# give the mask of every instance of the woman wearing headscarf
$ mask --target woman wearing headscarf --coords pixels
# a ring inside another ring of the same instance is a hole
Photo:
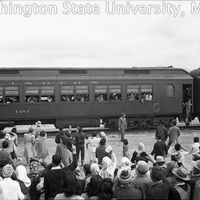
[[[2,174],[4,179],[1,181],[0,182],[0,199],[2,200],[6,200],[10,199],[15,200],[13,199],[22,200],[24,199],[24,195],[21,190],[19,183],[16,181],[11,179],[11,175],[12,175],[14,170],[12,166],[13,165],[7,164],[2,169]]]
[[[22,165],[20,165],[16,167],[16,174],[17,180],[19,183],[21,190],[24,195],[28,195],[29,191],[29,188],[31,184],[31,180],[28,178],[26,168]]]
[[[111,147],[109,149],[108,146],[106,151],[111,155],[111,159],[107,156],[104,157],[102,161],[102,168],[101,172],[102,178],[109,178],[113,180],[114,179],[114,175],[117,165],[117,159]]]

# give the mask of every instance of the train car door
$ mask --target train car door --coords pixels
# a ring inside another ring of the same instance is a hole
[[[183,105],[182,103],[183,107],[183,111],[181,117],[181,121],[183,121],[187,124],[188,126],[192,119],[192,103],[193,105],[192,98],[192,84],[183,84]]]

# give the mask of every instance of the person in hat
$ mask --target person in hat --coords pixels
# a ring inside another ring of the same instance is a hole
[[[121,136],[121,142],[123,142],[125,135],[125,131],[127,128],[126,114],[124,113],[122,113],[121,116],[118,121],[118,129]]]
[[[143,199],[144,199],[148,198],[146,196],[146,184],[151,184],[152,182],[152,181],[149,175],[149,167],[148,163],[147,163],[144,161],[139,161],[137,164],[135,172],[136,172],[136,175],[132,182],[132,186],[135,188],[139,189],[142,193]]]
[[[117,178],[118,183],[119,181],[119,187],[116,188],[114,192],[114,197],[118,199],[131,199],[129,200],[138,199],[142,199],[142,195],[141,191],[133,187],[132,187],[131,183],[133,178],[131,170],[128,168],[121,168],[118,173]]]
[[[151,170],[151,174],[150,175],[153,182],[153,183],[149,185],[149,187],[150,193],[147,194],[149,194],[156,200],[165,199],[167,200],[169,196],[170,192],[170,187],[168,183],[163,182],[163,180],[165,176],[165,172],[163,170],[160,166],[153,166]]]
[[[181,199],[181,200],[190,199],[191,195],[191,188],[189,184],[190,178],[190,176],[188,172],[185,168],[181,167],[177,168],[174,168],[172,171],[173,175],[174,173],[175,178],[175,182],[174,186],[177,191],[179,192]]]
[[[191,186],[192,199],[200,199],[200,160],[196,160],[198,161],[193,161],[193,166],[190,174],[191,174],[190,186]]]
[[[42,125],[41,121],[37,121],[35,124],[34,132],[35,134],[35,138],[39,137],[40,132],[43,130],[44,130],[42,126]]]
[[[169,172],[168,171],[167,167],[165,163],[165,160],[163,156],[157,156],[156,161],[154,165],[157,166],[161,167],[164,173],[165,173],[165,177],[163,178],[166,178]]]
[[[13,165],[8,164],[4,166],[2,170],[2,174],[4,179],[1,181],[0,182],[0,199],[2,200],[13,199],[23,200],[24,198],[24,196],[21,190],[19,183],[16,181],[11,179],[11,175],[13,174],[14,170],[12,166]]]

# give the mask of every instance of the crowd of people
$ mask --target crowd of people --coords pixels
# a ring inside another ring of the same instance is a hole
[[[20,159],[17,154],[18,139],[15,127],[8,133],[0,132],[0,144],[2,148],[0,151],[0,200],[22,200],[24,199],[37,200],[43,199],[48,200],[67,200],[71,199],[78,200],[110,200],[133,199],[145,199],[196,200],[200,199],[200,148],[199,138],[195,136],[194,141],[189,150],[185,149],[179,142],[180,131],[173,120],[170,128],[166,128],[161,120],[158,126],[155,135],[156,142],[153,144],[151,152],[147,152],[143,143],[139,143],[137,150],[131,153],[129,151],[129,142],[123,131],[120,128],[121,139],[123,143],[122,155],[122,159],[118,160],[112,147],[108,142],[106,134],[102,131],[98,134],[95,132],[90,135],[85,134],[81,127],[77,127],[76,131],[62,129],[55,137],[55,154],[51,155],[51,163],[47,163],[46,159],[49,154],[47,142],[47,134],[43,128],[39,120],[35,126],[31,126],[26,134],[24,134],[24,157],[26,160],[26,166],[19,163]],[[188,170],[184,163],[185,156],[192,154],[193,162],[191,171]],[[89,161],[85,162],[85,147],[88,148],[88,153]],[[121,117],[122,123],[125,123],[123,116]]]

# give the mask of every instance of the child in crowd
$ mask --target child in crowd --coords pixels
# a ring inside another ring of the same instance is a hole
[[[128,144],[129,144],[127,139],[124,139],[123,142],[123,157],[131,158],[130,157],[128,150]]]
[[[192,158],[193,160],[197,160],[200,159],[200,154],[198,154],[199,152],[200,143],[199,142],[199,137],[194,137],[193,142],[195,142],[191,145],[190,149],[189,154],[192,154]]]
[[[171,155],[171,159],[172,161],[176,161],[177,162],[179,166],[184,166],[185,156],[189,154],[187,151],[182,150],[182,147],[178,142],[175,146],[175,152]]]

